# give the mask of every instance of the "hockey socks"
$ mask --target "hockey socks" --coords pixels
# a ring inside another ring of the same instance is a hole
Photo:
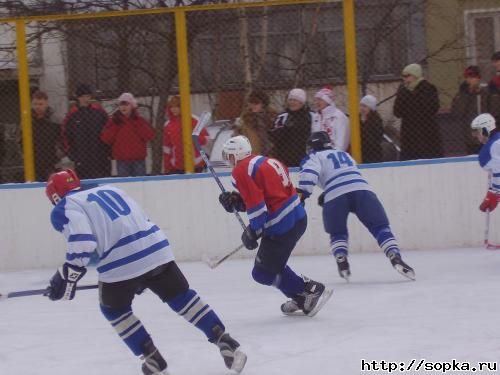
[[[275,274],[267,271],[260,267],[254,266],[252,273],[252,277],[256,282],[264,285],[273,286],[280,290],[285,295],[290,298],[304,291],[305,284],[303,279],[295,273],[290,267],[286,266],[284,270],[279,274]]]
[[[380,229],[375,233],[372,233],[386,256],[389,257],[391,253],[399,254],[399,247],[397,242],[390,228],[388,227],[384,227]]]
[[[150,336],[141,323],[133,313],[130,305],[123,308],[110,308],[101,304],[100,306],[103,314],[126,344],[136,356],[143,354],[143,350],[142,345]]]
[[[185,292],[180,294],[173,298],[166,301],[171,308],[190,323],[192,324],[205,333],[210,342],[214,343],[217,338],[213,332],[213,328],[218,325],[225,331],[225,327],[211,307],[202,300],[193,289],[189,289]]]

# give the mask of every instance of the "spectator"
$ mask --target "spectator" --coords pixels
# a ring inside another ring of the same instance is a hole
[[[480,114],[486,112],[487,89],[481,86],[481,76],[479,66],[470,66],[463,71],[465,79],[459,87],[459,91],[453,99],[451,111],[453,116],[460,126],[460,131],[463,137],[463,143],[467,154],[477,154],[481,146],[479,142],[472,135],[470,124],[475,117]]]
[[[296,87],[288,94],[286,111],[280,114],[275,120],[274,127],[269,134],[274,145],[274,157],[282,161],[289,167],[297,167],[306,155],[306,142],[311,133],[312,119],[314,115],[307,104],[306,95],[305,91]]]
[[[440,132],[436,120],[436,115],[439,109],[439,102],[438,93],[436,87],[423,78],[422,67],[418,64],[409,64],[402,72],[404,82],[398,90],[393,110],[396,117],[401,118],[401,160],[406,160],[428,158],[436,158],[441,156],[441,145]]]
[[[57,153],[61,150],[62,146],[60,135],[60,125],[53,120],[53,111],[49,106],[47,93],[40,91],[36,91],[32,97],[32,127],[33,145],[35,168],[35,177],[36,181],[46,181],[51,173],[55,172],[57,160]]]
[[[333,90],[329,87],[325,87],[315,94],[314,101],[316,109],[316,113],[313,120],[312,132],[326,131],[330,137],[333,147],[338,150],[347,151],[350,144],[350,132],[349,121],[346,115],[335,106]]]
[[[144,118],[140,116],[137,110],[137,102],[133,95],[129,93],[123,93],[118,99],[119,106],[118,109],[109,120],[101,135],[101,140],[105,143],[112,146],[112,156],[117,162],[118,175],[123,177],[130,176],[142,176],[146,175],[146,166],[145,159],[147,155],[147,143],[154,138],[155,134],[154,130]]]
[[[273,145],[269,136],[269,132],[272,128],[277,115],[276,111],[270,106],[270,101],[268,95],[263,91],[255,90],[250,93],[247,101],[247,105],[240,116],[235,123],[236,127],[233,136],[242,135],[246,136],[250,142],[254,153],[260,155],[268,156],[272,154]]]
[[[181,101],[179,96],[172,96],[168,102],[166,108],[166,112],[168,119],[164,126],[163,137],[164,174],[185,174],[184,163],[183,143],[182,134],[181,109]],[[196,173],[202,172],[204,168],[204,164],[199,152],[193,146],[194,164]],[[206,145],[208,134],[204,128],[199,137],[199,141],[201,145]],[[196,126],[197,120],[192,117],[191,121],[193,129]]]
[[[75,163],[75,167],[78,174],[81,178],[98,178],[110,176],[109,147],[100,140],[101,133],[108,120],[108,115],[99,104],[91,102],[92,96],[92,92],[89,86],[81,83],[76,89],[77,104],[71,109],[63,123],[62,132],[66,150],[70,159]]]
[[[495,71],[495,75],[490,81],[488,85],[487,112],[490,113],[495,119],[497,124],[500,124],[500,51],[496,51],[492,56],[492,64]]]
[[[381,117],[377,111],[377,101],[375,97],[371,95],[365,95],[360,102],[360,115],[362,158],[363,163],[372,163],[383,161],[382,154],[383,128],[383,122]]]

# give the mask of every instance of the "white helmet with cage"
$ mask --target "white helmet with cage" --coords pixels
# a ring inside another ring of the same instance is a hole
[[[244,136],[240,135],[231,138],[224,143],[222,152],[223,158],[227,161],[233,166],[239,161],[250,155],[252,151],[251,145],[249,139]],[[234,157],[231,161],[231,156],[232,154]]]
[[[483,135],[486,137],[489,137],[490,133],[496,128],[496,124],[495,119],[491,114],[487,113],[483,113],[474,118],[474,119],[471,124],[471,128],[474,130],[481,130]]]

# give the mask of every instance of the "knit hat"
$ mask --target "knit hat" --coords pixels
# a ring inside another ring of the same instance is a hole
[[[306,92],[303,90],[299,88],[295,88],[291,90],[288,95],[288,99],[293,99],[298,101],[302,103],[306,103]]]
[[[480,68],[477,66],[473,65],[466,68],[464,72],[464,77],[467,78],[471,77],[472,78],[481,78]]]
[[[376,98],[372,95],[366,95],[361,99],[360,103],[365,105],[373,111],[375,111],[377,107],[377,102]]]
[[[118,99],[118,103],[125,102],[126,102],[132,105],[133,108],[137,108],[137,102],[133,95],[130,93],[122,93]]]
[[[333,98],[333,90],[330,88],[326,87],[324,88],[323,88],[316,93],[314,97],[322,100],[329,105],[331,105],[334,103]]]
[[[76,89],[75,94],[77,98],[78,98],[84,95],[92,95],[92,91],[89,85],[85,84],[79,84]]]
[[[405,67],[402,72],[403,75],[411,75],[418,79],[423,78],[423,73],[421,65],[417,64],[410,64]]]
[[[500,51],[497,51],[492,55],[491,60],[494,61],[500,60]]]

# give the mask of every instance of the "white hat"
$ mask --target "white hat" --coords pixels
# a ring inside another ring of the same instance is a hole
[[[118,102],[126,102],[131,104],[133,108],[137,108],[137,102],[133,95],[130,93],[122,93],[118,99]]]
[[[329,105],[331,105],[334,103],[333,98],[333,90],[329,88],[323,88],[316,93],[314,97],[322,100]]]
[[[288,95],[288,99],[293,99],[298,101],[302,103],[306,103],[306,92],[303,90],[299,88],[295,88],[291,90]]]
[[[373,111],[375,111],[377,107],[377,102],[376,98],[372,95],[366,95],[361,99],[360,103],[365,105]]]

